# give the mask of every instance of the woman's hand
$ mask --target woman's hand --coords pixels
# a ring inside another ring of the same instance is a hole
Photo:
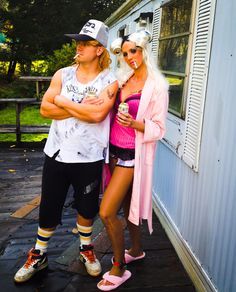
[[[134,120],[132,116],[128,113],[124,113],[118,112],[116,118],[117,116],[117,120],[120,125],[127,127],[132,127],[133,125]]]
[[[128,113],[122,113],[118,112],[116,116],[117,120],[117,122],[121,125],[126,127],[130,127],[140,132],[144,133],[145,127],[145,123],[146,122],[133,119],[133,117]]]
[[[87,104],[100,105],[103,103],[104,103],[104,99],[103,98],[95,97],[87,97],[83,99],[82,102],[83,104]]]

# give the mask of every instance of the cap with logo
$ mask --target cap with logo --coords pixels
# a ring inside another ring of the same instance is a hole
[[[81,41],[96,40],[100,43],[105,47],[107,47],[108,37],[109,30],[107,26],[102,22],[98,20],[92,19],[88,21],[87,22],[83,27],[79,33],[80,34],[64,34],[67,36],[77,41]]]

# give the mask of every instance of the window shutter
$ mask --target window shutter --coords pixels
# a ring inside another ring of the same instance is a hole
[[[153,23],[152,40],[152,50],[154,59],[156,60],[158,56],[158,42],[160,33],[160,29],[161,13],[161,9],[159,6],[154,12]]]
[[[190,72],[187,107],[186,108],[186,123],[183,155],[183,159],[193,170],[197,172],[198,168],[201,138],[203,115],[206,91],[208,71],[209,57],[211,45],[212,29],[213,25],[215,1],[211,0],[200,0],[197,9],[195,29],[193,44],[192,62]]]

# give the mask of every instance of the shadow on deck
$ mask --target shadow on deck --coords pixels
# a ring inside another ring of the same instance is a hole
[[[62,292],[99,291],[95,286],[101,277],[91,278],[86,272],[78,259],[78,237],[71,232],[75,224],[76,213],[71,207],[72,195],[70,190],[64,208],[63,225],[58,227],[57,231],[50,241],[48,252],[49,260],[49,268],[45,271],[40,272],[25,284],[17,285],[13,282],[13,275],[25,260],[27,252],[34,244],[38,223],[38,210],[37,206],[29,213],[20,218],[10,216],[15,212],[40,195],[41,178],[43,159],[42,147],[28,148],[0,147],[0,254],[0,291],[33,291]],[[145,222],[143,226],[143,245],[147,256],[144,260],[129,264],[128,269],[133,273],[131,278],[116,291],[149,291],[172,292],[191,292],[195,290],[178,257],[159,222],[154,214],[153,219],[154,232],[150,237]],[[96,253],[101,262],[104,272],[110,268],[112,252],[110,244],[101,221],[97,217],[94,230],[94,240]],[[129,247],[128,232],[125,231],[126,247]]]

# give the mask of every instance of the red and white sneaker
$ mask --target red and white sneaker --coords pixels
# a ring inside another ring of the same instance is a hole
[[[29,251],[27,260],[25,263],[17,272],[14,277],[14,281],[20,283],[24,282],[28,280],[37,272],[47,267],[48,266],[48,262],[46,253],[40,253],[40,250],[37,250],[33,248]]]
[[[86,269],[89,275],[93,276],[97,276],[100,275],[101,271],[102,271],[100,263],[96,257],[96,256],[93,250],[94,249],[93,245],[89,244],[91,245],[82,245],[82,248],[80,248],[80,261],[84,263]]]

